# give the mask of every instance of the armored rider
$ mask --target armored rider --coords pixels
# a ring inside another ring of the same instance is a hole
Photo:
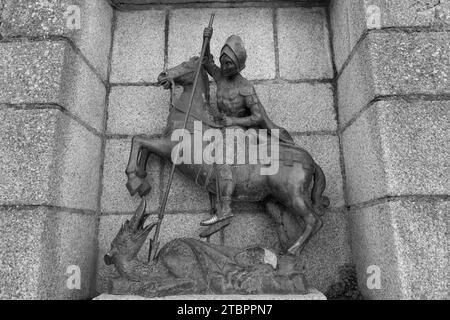
[[[217,84],[217,105],[218,109],[223,115],[223,119],[222,124],[226,127],[243,127],[244,129],[253,128],[267,129],[269,134],[276,134],[271,130],[278,129],[278,137],[281,142],[289,143],[293,144],[294,142],[288,131],[277,125],[270,120],[264,108],[259,100],[255,90],[252,84],[239,73],[244,69],[247,56],[243,43],[240,37],[236,35],[232,35],[227,40],[221,51],[219,60],[221,67],[216,66],[208,44],[203,64],[205,69]],[[222,201],[221,206],[221,217],[214,215],[200,224],[204,226],[211,225],[228,218],[232,217],[231,206],[232,195],[234,191],[235,185],[233,178],[232,169],[230,165],[224,164],[219,166],[220,186],[222,193],[220,197]],[[204,31],[204,38],[212,36],[213,32],[212,28],[207,27]]]

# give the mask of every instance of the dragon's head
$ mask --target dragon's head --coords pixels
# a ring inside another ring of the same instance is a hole
[[[157,223],[150,224],[144,227],[145,222],[149,215],[150,214],[145,214],[146,202],[143,197],[141,203],[132,217],[123,224],[118,233],[112,242],[110,250],[104,255],[104,260],[107,265],[115,264],[116,266],[123,265],[135,259],[137,255],[147,238],[152,229]]]

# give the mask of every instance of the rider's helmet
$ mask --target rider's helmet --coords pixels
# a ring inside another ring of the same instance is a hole
[[[235,35],[231,35],[227,40],[221,51],[220,58],[224,54],[231,58],[238,68],[240,72],[245,68],[245,64],[247,57],[246,51],[242,40],[239,36]]]

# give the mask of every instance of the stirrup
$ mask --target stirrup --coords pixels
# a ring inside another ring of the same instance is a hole
[[[234,215],[230,213],[222,217],[218,217],[217,215],[214,215],[210,218],[201,222],[200,225],[203,226],[208,226],[213,225],[217,223],[233,217],[234,217]]]

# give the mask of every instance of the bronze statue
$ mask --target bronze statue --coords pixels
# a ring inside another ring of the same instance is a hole
[[[239,36],[230,36],[221,51],[220,68],[215,65],[209,49],[209,41],[212,35],[213,13],[208,27],[204,32],[204,41],[200,57],[195,57],[161,73],[158,77],[158,83],[164,88],[173,90],[176,85],[183,87],[183,91],[177,99],[173,99],[165,130],[161,138],[133,137],[129,161],[126,170],[128,178],[127,187],[131,195],[139,194],[143,198],[140,206],[131,219],[124,224],[111,245],[111,249],[105,256],[105,263],[115,265],[120,277],[112,280],[111,294],[135,294],[149,297],[169,295],[208,293],[227,294],[279,294],[306,293],[308,288],[302,274],[296,270],[296,258],[311,238],[322,226],[321,216],[329,205],[329,200],[323,194],[327,183],[321,168],[317,165],[307,151],[297,146],[287,131],[270,120],[251,83],[239,74],[245,66],[246,52]],[[205,228],[199,237],[207,238],[228,225],[232,216],[230,201],[264,201],[268,212],[277,224],[281,250],[279,255],[260,247],[241,249],[226,247],[195,239],[174,239],[159,250],[158,238],[175,169],[193,180],[210,194],[212,218],[201,222]],[[146,179],[146,166],[150,154],[155,154],[173,163],[157,222],[146,226],[145,199],[151,188]],[[254,158],[255,162],[241,162],[233,157],[230,162],[219,160],[222,148],[220,136],[235,127],[252,137],[253,145],[244,143],[238,146],[233,141],[225,146],[226,152],[243,146],[245,159]],[[210,91],[208,73],[212,76],[217,85],[218,117],[211,117]],[[136,256],[153,228],[155,236],[150,241],[149,260],[147,264],[138,260]],[[203,161],[207,150],[213,154],[212,161]],[[271,157],[267,159],[260,150],[270,151]],[[272,173],[264,174],[266,168],[277,168]],[[184,147],[180,147],[185,140],[195,142]],[[210,140],[204,138],[208,132]],[[200,160],[195,158],[200,154]]]
[[[145,222],[148,217],[145,213],[145,198],[130,220],[126,221],[111,244],[111,248],[104,258],[106,265],[113,264],[120,276],[110,281],[109,293],[120,295],[137,295],[148,297],[175,295],[202,294],[305,294],[309,289],[302,274],[294,270],[294,258],[287,256],[278,256],[264,248],[256,247],[245,249],[239,249],[216,245],[193,239],[175,239],[166,244],[149,264],[138,260],[137,255],[146,239],[156,223],[144,226]]]
[[[302,218],[305,225],[303,233],[297,235],[294,241],[291,234],[286,240],[290,243],[289,252],[293,254],[299,253],[310,239],[322,226],[320,216],[325,208],[329,205],[329,200],[322,195],[326,185],[325,177],[321,169],[314,161],[307,151],[291,143],[280,142],[280,166],[277,174],[265,176],[260,175],[260,169],[264,164],[233,165],[231,169],[235,187],[233,196],[236,200],[257,201],[263,201],[279,206],[279,210],[293,216],[291,220],[297,225],[301,222],[297,219]],[[200,73],[200,82],[193,93],[194,72],[200,62],[200,58],[194,58],[160,74],[158,78],[159,83],[166,88],[170,88],[172,82],[183,87],[184,91],[178,99],[174,102],[169,114],[167,126],[162,138],[155,139],[139,136],[133,138],[129,161],[126,171],[128,178],[127,186],[132,196],[138,192],[142,197],[149,192],[150,187],[145,179],[147,173],[145,169],[149,153],[154,153],[167,160],[171,160],[172,150],[179,142],[171,140],[171,135],[174,130],[183,127],[183,123],[187,110],[187,103],[190,95],[194,93],[194,99],[188,119],[188,131],[193,134],[193,121],[201,121],[204,128],[214,128],[219,126],[207,118],[208,102],[202,98],[208,96],[209,88],[208,76],[205,71]],[[226,195],[225,184],[213,171],[216,166],[209,164],[179,164],[178,170],[213,194],[220,192]],[[216,190],[216,179],[219,179],[219,191]]]

